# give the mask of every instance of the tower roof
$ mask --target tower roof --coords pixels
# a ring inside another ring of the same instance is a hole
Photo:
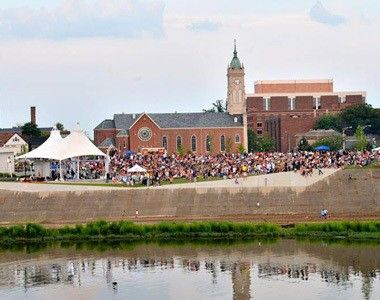
[[[230,67],[232,69],[242,69],[242,65],[237,55],[236,44],[236,40],[234,40],[234,49],[232,61],[231,60]]]

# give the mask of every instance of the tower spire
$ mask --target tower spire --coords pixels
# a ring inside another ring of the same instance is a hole
[[[234,58],[237,58],[236,42],[236,39],[234,39],[234,50],[233,55],[234,53]]]

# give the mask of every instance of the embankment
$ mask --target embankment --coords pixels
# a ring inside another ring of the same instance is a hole
[[[365,218],[380,219],[380,169],[348,169],[341,170],[326,178],[307,187],[214,187],[181,188],[178,184],[178,188],[120,189],[95,190],[47,192],[21,192],[5,190],[0,190],[0,219],[2,224],[9,224],[30,222],[45,223],[70,223],[85,222],[99,219],[112,220],[135,219],[135,210],[139,212],[138,220],[183,219],[212,219],[283,220],[288,220],[289,216],[293,216],[295,220],[305,221],[309,219],[318,218],[318,213],[321,208],[327,208],[333,217],[356,218]]]

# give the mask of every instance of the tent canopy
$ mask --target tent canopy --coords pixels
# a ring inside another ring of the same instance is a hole
[[[330,149],[330,147],[325,145],[323,145],[313,148],[317,151],[329,151]]]
[[[143,168],[136,164],[133,167],[128,169],[127,172],[130,173],[142,173],[146,172],[146,169]]]
[[[60,131],[55,128],[53,128],[48,139],[41,145],[37,148],[23,155],[17,157],[17,159],[50,159],[55,160],[60,155],[59,146],[62,142],[63,139],[60,134]]]
[[[18,159],[45,159],[56,160],[60,161],[65,159],[82,156],[106,156],[103,152],[98,149],[81,130],[77,130],[70,133],[67,137],[63,139],[60,134],[60,130],[52,129],[49,139],[39,147],[32,151],[16,158]]]

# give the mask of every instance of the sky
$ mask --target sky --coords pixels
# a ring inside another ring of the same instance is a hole
[[[94,127],[104,119],[113,117],[113,113],[158,112],[195,112],[209,107],[214,100],[226,98],[226,68],[232,57],[233,39],[237,40],[238,55],[245,67],[246,93],[252,93],[254,80],[301,79],[334,79],[334,86],[336,91],[367,91],[367,102],[380,108],[380,55],[380,1],[372,0],[268,0],[264,1],[248,0],[7,0],[0,0],[0,127],[9,127],[29,121],[29,106],[37,106],[37,123],[43,127],[61,122],[69,129],[74,129],[77,123],[91,134]]]

